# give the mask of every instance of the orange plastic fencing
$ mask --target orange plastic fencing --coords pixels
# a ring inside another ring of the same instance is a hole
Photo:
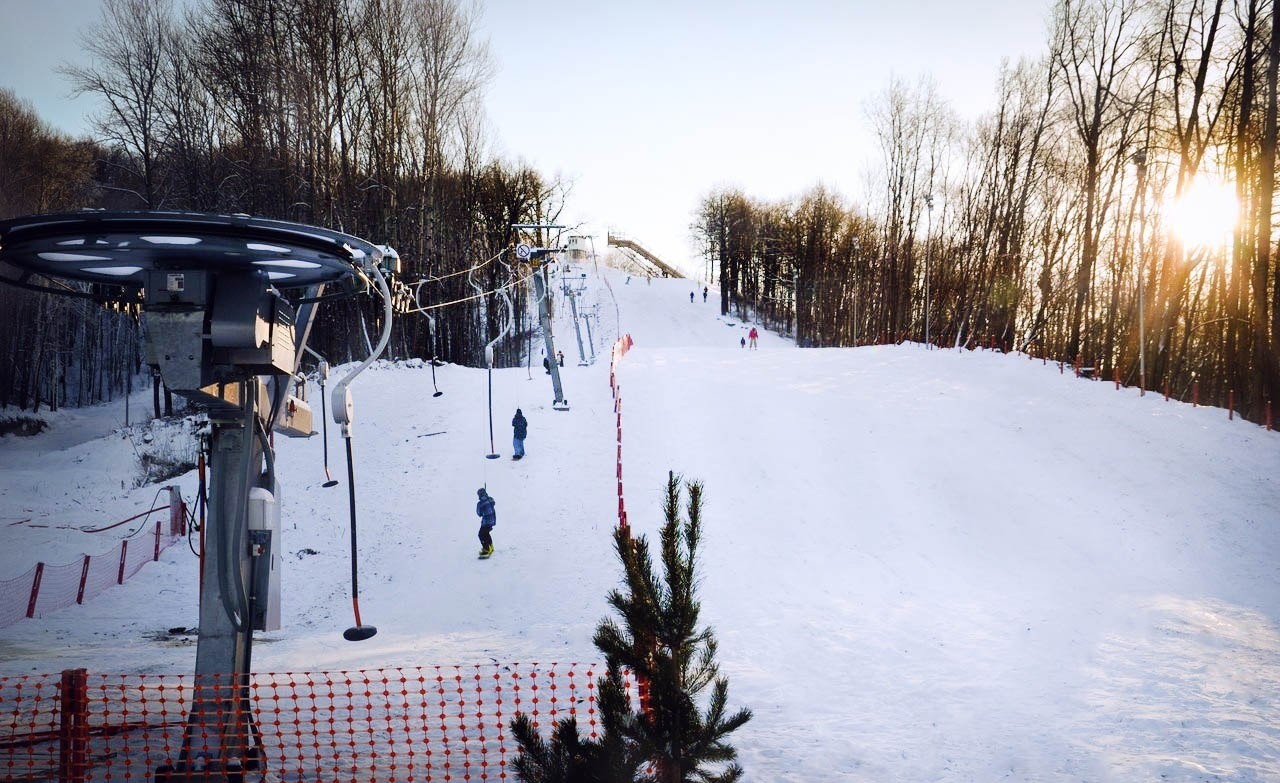
[[[155,779],[157,768],[178,762],[186,733],[191,757],[219,758],[219,742],[232,750],[228,757],[259,759],[253,778],[286,781],[490,781],[515,780],[508,768],[519,749],[509,731],[517,712],[528,715],[545,736],[559,719],[575,716],[581,735],[596,739],[598,727],[596,678],[605,672],[601,664],[514,663],[307,673],[252,674],[246,686],[236,689],[230,680],[197,686],[195,676],[85,674],[82,670],[56,675],[0,677],[0,780],[143,781]],[[192,715],[217,715],[216,725],[240,708],[241,719],[229,737],[221,738],[198,719],[188,727]]]
[[[27,616],[32,586],[37,570],[37,566],[33,566],[26,572],[16,577],[0,580],[0,628],[13,624]]]
[[[626,333],[615,342],[612,351],[609,376],[612,395],[614,400],[614,411],[616,419],[616,469],[618,508],[618,523],[620,528],[628,529],[628,524],[623,490],[622,449],[623,444],[622,425],[622,409],[621,386],[617,383],[615,373],[617,365],[630,349],[634,343],[630,335]]]
[[[145,533],[119,542],[109,551],[94,555],[85,554],[73,562],[61,564],[38,563],[22,575],[0,581],[0,629],[24,619],[84,602],[133,576],[147,563],[158,559],[160,553],[185,537],[186,506],[177,495],[175,504],[153,508],[138,517],[169,509],[167,517],[147,524]]]

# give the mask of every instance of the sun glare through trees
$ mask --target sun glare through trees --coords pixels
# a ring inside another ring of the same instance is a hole
[[[1170,201],[1168,207],[1168,223],[1171,233],[1189,249],[1200,247],[1216,249],[1228,241],[1237,223],[1240,206],[1233,185],[1219,178],[1203,175],[1196,178],[1182,195]]]

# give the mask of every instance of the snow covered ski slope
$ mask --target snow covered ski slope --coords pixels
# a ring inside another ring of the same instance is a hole
[[[504,459],[490,461],[485,372],[451,365],[436,369],[442,397],[431,398],[431,369],[423,363],[376,364],[354,385],[361,535],[361,610],[380,634],[357,645],[340,639],[349,622],[346,487],[325,489],[320,442],[277,439],[285,508],[284,627],[255,646],[255,669],[293,670],[498,661],[596,661],[590,636],[619,577],[609,538],[616,519],[615,420],[608,380],[608,347],[620,327],[635,343],[617,370],[623,400],[624,478],[629,521],[638,534],[656,531],[667,470],[706,483],[702,617],[716,628],[732,706],[750,706],[757,717],[733,737],[752,781],[983,781],[1278,780],[1280,766],[1280,435],[1208,410],[1060,375],[1056,366],[989,352],[926,351],[918,345],[808,350],[763,330],[757,351],[738,346],[745,327],[688,293],[702,284],[611,275],[619,311],[602,289],[596,366],[578,367],[566,321],[556,325],[570,412],[552,411],[550,381],[537,366],[493,372],[495,447]],[[195,623],[195,558],[176,546],[129,582],[86,604],[0,630],[0,674],[61,670],[187,672],[194,649],[155,641],[155,631]],[[0,439],[0,500],[4,514],[90,523],[84,507],[144,505],[155,489],[120,490],[128,476],[115,435],[56,451],[56,430],[19,445]],[[38,558],[60,563],[95,544],[83,533],[0,526],[7,578]],[[481,485],[498,501],[494,560],[477,562],[475,496]],[[529,419],[526,459],[512,462],[510,418],[518,406]],[[345,479],[338,439],[331,433],[332,473]]]

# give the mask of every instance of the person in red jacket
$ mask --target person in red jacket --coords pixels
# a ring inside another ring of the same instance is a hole
[[[749,346],[752,350],[757,348],[758,331],[754,326],[750,330],[748,337],[749,337]]]

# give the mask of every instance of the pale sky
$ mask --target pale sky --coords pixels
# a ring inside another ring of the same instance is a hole
[[[700,199],[717,186],[732,185],[757,198],[778,199],[797,195],[820,181],[856,202],[862,197],[866,172],[878,157],[865,110],[895,75],[911,82],[928,75],[961,118],[991,111],[1000,61],[1044,53],[1050,0],[651,0],[624,3],[613,0],[489,0],[483,3],[480,34],[488,39],[498,68],[486,98],[496,152],[575,181],[565,220],[584,224],[601,251],[608,227],[629,235],[669,262],[693,272],[702,271],[688,229]],[[0,84],[14,91],[54,127],[73,133],[85,133],[92,100],[70,100],[68,83],[52,69],[80,57],[75,32],[100,18],[100,0],[0,0]]]

